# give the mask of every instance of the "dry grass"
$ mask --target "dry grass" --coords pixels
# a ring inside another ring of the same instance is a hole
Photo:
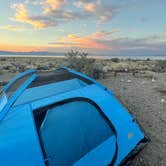
[[[154,72],[150,71],[145,71],[143,75],[143,77],[147,78],[152,79],[155,77]]]

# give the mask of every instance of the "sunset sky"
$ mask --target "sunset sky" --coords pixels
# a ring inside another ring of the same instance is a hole
[[[0,7],[0,50],[11,51],[37,51],[60,52],[65,52],[71,49],[78,49],[92,53],[126,55],[166,55],[166,0],[1,0]]]

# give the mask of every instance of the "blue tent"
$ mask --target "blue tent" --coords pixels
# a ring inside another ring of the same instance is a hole
[[[144,134],[140,129],[138,125],[132,117],[118,101],[113,95],[111,91],[96,81],[83,74],[67,68],[61,68],[51,73],[44,73],[40,74],[32,69],[20,74],[10,81],[2,90],[0,94],[0,164],[3,166],[11,166],[15,165],[20,166],[68,166],[72,165],[79,166],[93,166],[120,165],[127,163],[128,160],[144,147],[146,140]]]

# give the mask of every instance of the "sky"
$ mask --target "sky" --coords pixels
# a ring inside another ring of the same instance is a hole
[[[0,7],[0,50],[7,51],[23,52],[34,51],[62,52],[66,52],[72,49],[83,51],[90,53],[105,55],[103,54],[118,55],[166,55],[166,0],[1,0]]]

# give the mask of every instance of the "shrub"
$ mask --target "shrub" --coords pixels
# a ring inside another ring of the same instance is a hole
[[[119,61],[119,58],[111,58],[111,61],[117,63],[119,63],[120,59]]]
[[[146,61],[151,61],[151,59],[150,58],[146,58]]]
[[[157,72],[166,72],[166,60],[160,60],[156,63],[155,70]]]
[[[103,72],[101,67],[97,67],[100,66],[95,63],[95,59],[89,58],[88,57],[88,53],[82,52],[71,50],[71,51],[65,54],[67,66],[71,68],[84,73],[96,79],[98,79],[104,76]]]
[[[8,60],[4,57],[1,57],[0,60],[1,61],[5,61]]]

